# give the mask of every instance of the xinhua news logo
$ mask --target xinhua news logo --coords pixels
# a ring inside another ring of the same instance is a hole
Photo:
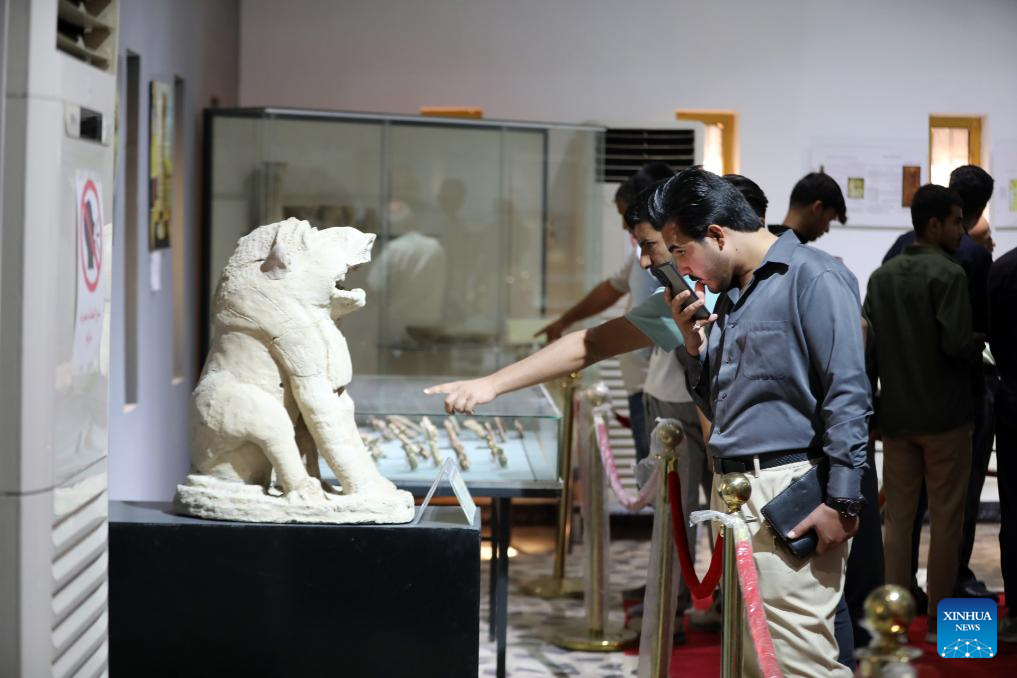
[[[997,605],[989,598],[950,598],[941,600],[938,605],[937,616],[937,651],[943,658],[993,658],[997,651]]]

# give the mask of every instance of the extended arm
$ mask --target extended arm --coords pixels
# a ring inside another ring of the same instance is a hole
[[[601,360],[651,345],[650,339],[622,316],[593,328],[569,334],[533,354],[490,375],[476,379],[442,384],[425,389],[426,394],[446,394],[445,408],[448,413],[459,412],[472,413],[476,406],[489,402],[502,394],[538,384],[580,370]]]

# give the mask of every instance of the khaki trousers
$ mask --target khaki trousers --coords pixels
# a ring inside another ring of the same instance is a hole
[[[923,478],[926,484],[930,521],[930,545],[928,563],[928,615],[933,619],[937,613],[939,601],[952,596],[958,567],[965,503],[971,459],[971,425],[964,426],[941,434],[883,438],[883,481],[885,494],[884,517],[884,540],[886,582],[910,589],[912,531]]]
[[[745,474],[751,482],[751,497],[743,507],[743,516],[755,519],[748,523],[762,600],[775,651],[784,676],[810,678],[851,678],[851,671],[838,662],[839,649],[834,633],[835,612],[842,595],[849,544],[845,543],[821,555],[800,561],[777,542],[772,530],[763,520],[760,508],[809,469],[812,462],[804,461],[797,463]],[[743,676],[758,677],[761,673],[752,639],[746,623],[743,627]],[[716,510],[725,510],[715,491],[711,506]],[[747,620],[747,610],[742,617]]]

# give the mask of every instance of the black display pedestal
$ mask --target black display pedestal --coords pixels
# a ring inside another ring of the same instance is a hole
[[[338,526],[254,524],[200,520],[173,515],[169,504],[111,502],[109,522],[110,671],[113,678],[168,676],[316,676],[366,677],[396,676],[477,677],[479,644],[480,549],[479,510],[474,525],[468,525],[459,507],[430,507],[419,524],[398,526],[358,525]]]

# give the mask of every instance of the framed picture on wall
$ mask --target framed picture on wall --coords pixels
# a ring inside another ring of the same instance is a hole
[[[912,166],[906,165],[902,167],[902,206],[906,207],[910,207],[913,201],[914,196],[921,184],[921,170],[920,166]]]
[[[153,251],[170,247],[170,226],[172,203],[173,151],[174,85],[152,81],[150,85],[149,167],[149,250]]]

